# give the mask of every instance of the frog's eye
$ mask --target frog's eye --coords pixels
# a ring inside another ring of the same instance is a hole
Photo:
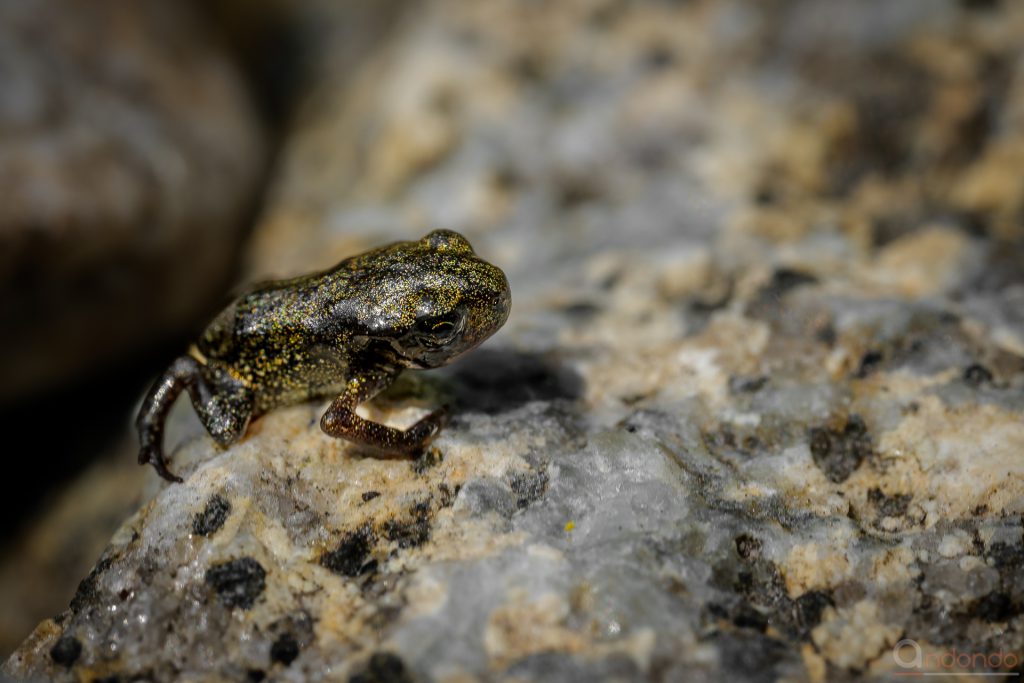
[[[447,314],[420,318],[416,322],[417,331],[424,341],[439,343],[444,343],[453,337],[461,328],[463,317],[457,310]]]

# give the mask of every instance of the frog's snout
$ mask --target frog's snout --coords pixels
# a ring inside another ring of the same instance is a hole
[[[504,324],[509,315],[511,307],[511,291],[507,278],[501,269],[489,263],[481,262],[485,267],[487,286],[484,290],[487,294],[485,299],[484,310],[487,319],[482,326],[489,328],[488,336],[494,332]]]
[[[502,326],[506,321],[509,315],[511,308],[511,292],[506,280],[504,288],[498,292],[493,308],[493,313],[496,324],[496,328]]]

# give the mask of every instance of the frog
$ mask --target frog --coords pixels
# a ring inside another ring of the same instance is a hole
[[[503,326],[510,312],[511,296],[508,280],[501,269],[477,256],[468,240],[456,231],[438,229],[415,241],[396,242],[347,258],[330,269],[288,279],[259,283],[240,292],[205,328],[185,354],[175,359],[143,398],[136,421],[139,438],[139,465],[151,464],[159,476],[172,483],[184,480],[170,470],[163,446],[165,424],[171,405],[185,392],[206,431],[222,449],[242,439],[253,419],[277,408],[320,399],[334,398],[320,418],[320,429],[329,436],[348,440],[375,453],[414,456],[423,452],[448,421],[449,406],[440,406],[405,430],[360,417],[355,409],[389,387],[404,370],[427,370],[444,366],[482,343]]]

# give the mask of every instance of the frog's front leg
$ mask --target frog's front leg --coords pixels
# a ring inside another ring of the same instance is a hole
[[[253,413],[253,393],[222,369],[209,368],[190,356],[182,356],[175,360],[165,373],[155,383],[143,401],[136,423],[140,439],[139,464],[151,463],[159,475],[169,481],[182,482],[181,478],[169,471],[163,449],[163,431],[167,415],[173,403],[184,389],[188,392],[194,408],[206,430],[223,447],[237,440],[244,432]]]
[[[374,369],[359,374],[350,380],[344,392],[334,400],[322,417],[320,426],[324,432],[332,436],[345,439],[391,453],[414,454],[423,449],[447,422],[448,412],[447,407],[435,410],[404,431],[362,418],[355,411],[357,406],[387,388],[395,379],[397,372],[380,369]]]

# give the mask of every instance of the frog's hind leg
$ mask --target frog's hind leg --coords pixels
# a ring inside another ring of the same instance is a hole
[[[220,367],[202,366],[202,371],[197,382],[187,387],[194,408],[200,420],[209,434],[220,446],[225,447],[237,441],[243,436],[254,413],[254,398],[251,390]]]
[[[386,388],[394,380],[394,374],[376,370],[364,373],[351,380],[343,393],[335,399],[321,418],[321,429],[329,435],[345,439],[386,452],[412,455],[423,449],[447,422],[448,412],[446,407],[434,411],[404,431],[363,418],[355,412],[357,406]]]
[[[169,471],[163,451],[163,433],[167,415],[175,400],[186,387],[197,382],[201,375],[201,365],[194,359],[186,355],[175,360],[167,370],[154,384],[143,401],[136,422],[140,443],[138,461],[140,465],[151,464],[160,476],[169,481],[181,482],[183,480]]]
[[[143,401],[136,423],[140,439],[139,464],[152,464],[159,475],[169,481],[182,482],[181,478],[172,473],[168,468],[162,445],[165,421],[171,406],[183,390],[187,391],[196,412],[207,431],[220,445],[225,446],[235,441],[243,434],[252,414],[253,406],[252,392],[222,371],[213,370],[190,356],[182,356],[175,360],[165,373],[155,383]]]

